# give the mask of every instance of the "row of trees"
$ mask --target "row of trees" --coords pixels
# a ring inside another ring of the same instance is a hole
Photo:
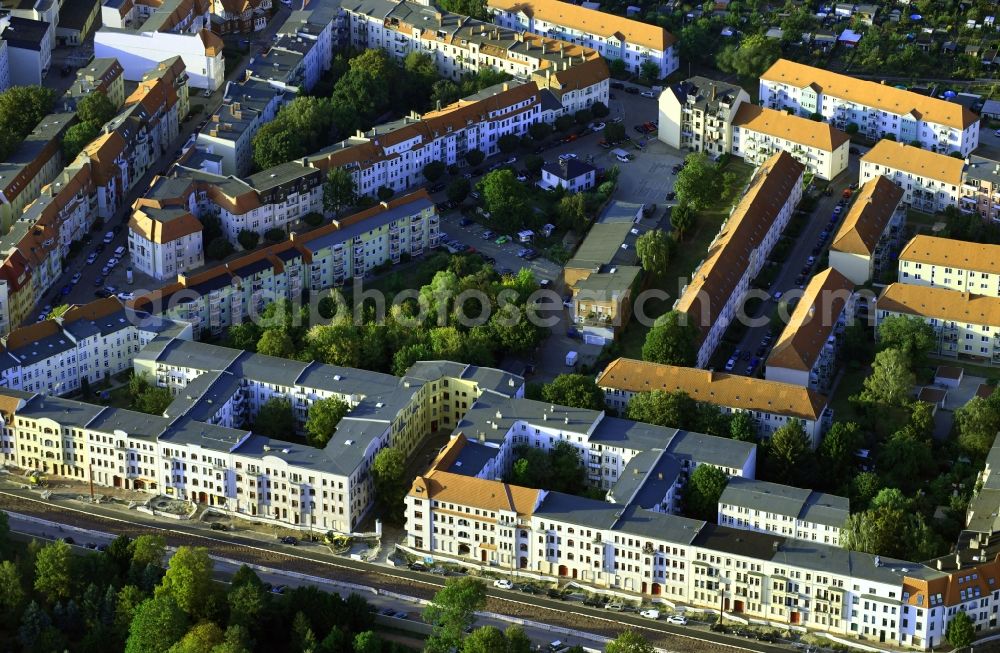
[[[82,97],[77,103],[76,111],[78,122],[66,130],[62,144],[64,160],[69,161],[73,160],[79,152],[99,135],[104,124],[116,115],[116,108],[104,92],[96,91]]]
[[[41,86],[14,86],[0,93],[0,158],[6,160],[17,148],[23,140],[53,108],[57,96],[54,90]]]
[[[281,596],[268,592],[261,580],[247,567],[240,568],[227,587],[212,580],[213,564],[204,548],[181,547],[168,560],[164,538],[146,534],[133,540],[121,535],[105,551],[78,555],[62,540],[42,545],[35,539],[25,547],[10,541],[6,515],[0,512],[0,646],[3,650],[153,653],[239,653],[257,650],[276,650],[319,653],[377,653],[397,651],[395,644],[381,641],[372,631],[373,617],[365,600],[355,594],[345,599],[310,587],[291,589]]]
[[[520,445],[514,448],[514,463],[505,480],[509,483],[520,486],[541,489],[597,498],[604,498],[604,493],[588,485],[584,463],[577,448],[568,442],[559,441],[548,451],[525,445]]]

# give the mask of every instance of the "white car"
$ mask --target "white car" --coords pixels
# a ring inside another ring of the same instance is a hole
[[[576,159],[578,158],[577,154],[573,153],[565,153],[558,156],[560,161],[567,161],[571,159]]]
[[[76,284],[81,280],[82,276],[81,272],[76,272],[71,279],[71,283],[75,285]]]
[[[93,252],[87,256],[86,263],[89,265],[93,264],[96,260],[98,256],[96,252]]]
[[[736,360],[735,358],[730,358],[725,365],[723,369],[727,372],[731,372],[735,368]]]
[[[643,97],[652,98],[654,99],[658,97],[657,93],[653,91],[643,91],[639,94]]]
[[[512,581],[505,579],[501,579],[493,581],[493,586],[500,589],[509,590],[513,589],[513,585]]]
[[[604,122],[596,122],[591,125],[591,129],[595,132],[604,130],[606,126]]]
[[[659,611],[655,609],[647,609],[640,612],[640,616],[646,618],[650,619],[655,620],[659,619],[660,615]]]
[[[666,621],[673,625],[687,625],[687,620],[685,617],[678,615],[672,615],[667,617]]]

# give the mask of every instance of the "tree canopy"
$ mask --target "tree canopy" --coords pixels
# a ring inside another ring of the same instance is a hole
[[[351,406],[337,398],[331,397],[315,401],[310,405],[305,428],[309,442],[314,447],[321,448],[325,447],[342,418],[349,412]]]
[[[692,472],[685,488],[683,496],[685,515],[715,523],[717,519],[718,501],[729,480],[725,472],[718,467],[708,464],[700,464]]]
[[[560,374],[551,382],[542,387],[542,399],[550,403],[593,410],[603,410],[605,406],[604,401],[604,393],[596,384],[591,375],[575,374]]]
[[[907,356],[911,365],[918,366],[924,364],[927,355],[934,350],[936,343],[936,337],[933,327],[923,319],[915,316],[895,315],[884,318],[879,324],[878,335],[880,345],[885,349],[891,348],[898,350]]]
[[[721,177],[718,167],[703,152],[698,152],[687,155],[684,166],[678,174],[673,187],[679,204],[688,206],[691,210],[700,211],[719,199],[722,190]]]
[[[376,503],[381,507],[382,511],[396,521],[401,522],[404,509],[403,501],[412,479],[406,478],[406,458],[402,451],[393,447],[385,447],[377,453],[372,464],[372,473],[374,485]]]
[[[482,580],[470,577],[448,579],[445,587],[437,591],[429,605],[424,609],[423,620],[432,625],[432,635],[427,641],[425,650],[431,653],[444,653],[461,649],[464,631],[474,622],[474,613],[484,607],[486,602],[486,587]]]
[[[716,64],[721,71],[734,73],[742,78],[759,78],[781,55],[781,49],[778,42],[767,38],[764,34],[758,33],[744,37],[738,46],[729,45],[722,49],[716,56]]]
[[[688,315],[672,310],[657,319],[653,327],[648,333],[642,349],[643,360],[658,363],[687,366],[695,365],[697,354],[696,343],[700,335],[697,327]]]
[[[910,359],[905,353],[897,349],[884,349],[876,355],[872,368],[872,373],[863,382],[862,400],[877,403],[900,406],[909,402],[912,394],[916,379],[910,368]]]

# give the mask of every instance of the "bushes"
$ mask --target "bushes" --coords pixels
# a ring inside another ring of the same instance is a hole
[[[278,243],[283,241],[286,237],[286,233],[283,229],[279,228],[272,228],[265,232],[265,239],[273,243]]]

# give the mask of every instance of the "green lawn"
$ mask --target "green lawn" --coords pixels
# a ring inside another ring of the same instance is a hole
[[[651,300],[643,307],[647,316],[654,317],[669,311],[684,284],[681,280],[690,278],[695,266],[705,258],[708,247],[718,232],[724,220],[728,217],[739,192],[746,184],[755,168],[736,159],[730,159],[722,171],[735,173],[735,179],[731,187],[727,188],[716,204],[699,213],[694,228],[678,247],[673,258],[669,263],[664,278],[667,280],[663,288],[670,297],[665,301]],[[641,358],[641,351],[648,329],[633,318],[626,328],[621,339],[620,355],[624,357]]]
[[[830,407],[834,410],[834,421],[860,421],[861,416],[857,414],[853,405],[848,398],[861,392],[864,380],[870,371],[866,368],[852,369],[848,367],[841,378],[835,392],[830,400]]]

